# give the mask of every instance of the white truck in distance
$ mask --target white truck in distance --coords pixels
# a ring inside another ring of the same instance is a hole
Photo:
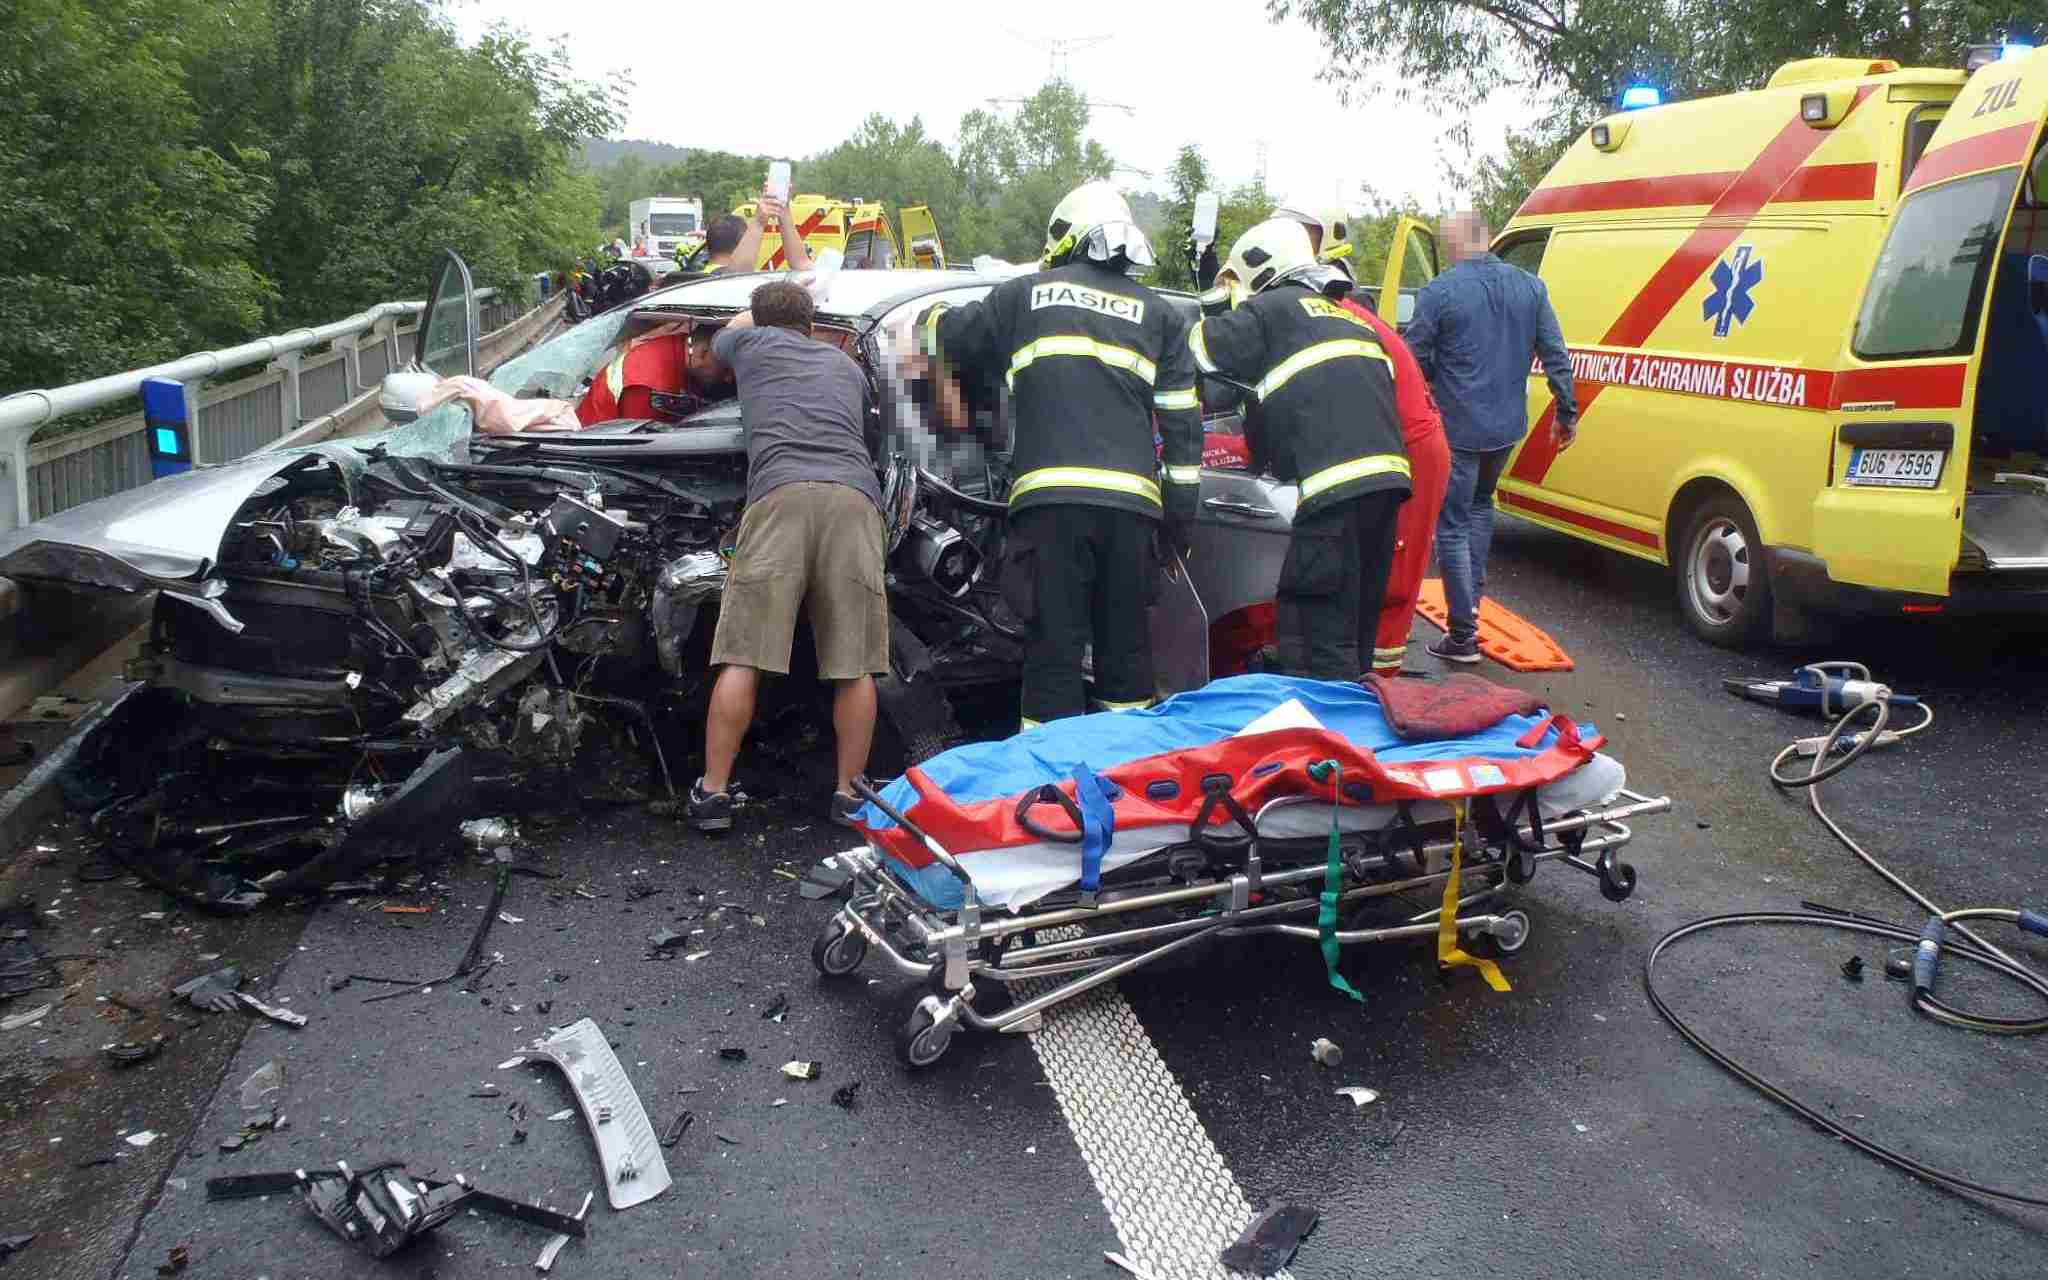
[[[702,238],[704,223],[703,206],[700,198],[656,196],[630,201],[628,236],[635,256],[682,258]]]

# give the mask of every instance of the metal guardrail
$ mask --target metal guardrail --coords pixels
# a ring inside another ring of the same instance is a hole
[[[194,407],[193,445],[196,463],[220,463],[254,452],[339,409],[380,384],[385,375],[410,359],[410,347],[400,342],[415,333],[422,302],[390,302],[336,322],[51,390],[31,390],[0,398],[0,533],[88,501],[138,487],[152,480],[141,412],[38,443],[36,435],[59,418],[138,397],[143,380],[159,377],[183,380]],[[529,309],[520,297],[485,288],[478,291],[480,343],[550,303]],[[260,371],[232,382],[211,385],[207,379],[260,363]]]

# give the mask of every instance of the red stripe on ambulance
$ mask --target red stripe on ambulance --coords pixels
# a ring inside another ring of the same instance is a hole
[[[1744,174],[1730,171],[1627,179],[1560,186],[1532,192],[1515,217],[1639,209],[1714,205]],[[1770,197],[1770,204],[1869,199],[1875,192],[1877,167],[1873,162],[1805,166],[1799,169]]]
[[[2034,120],[1963,139],[1924,153],[1913,171],[1905,189],[1909,192],[1972,171],[2019,163],[2025,158],[2027,146],[2037,126]]]
[[[1727,249],[1743,234],[1750,219],[1793,177],[1830,133],[1812,128],[1795,116],[1721,195],[1706,215],[1708,221],[1691,233],[1624,310],[1597,345],[1604,347],[1640,347]],[[1512,477],[1528,484],[1541,485],[1557,455],[1557,444],[1549,431],[1533,431],[1514,462]],[[1874,86],[1860,86],[1848,110],[1852,113],[1873,91]],[[1598,383],[1579,398],[1582,415],[1600,393]]]
[[[1870,368],[1845,370],[1836,377],[1831,407],[1838,408],[1853,404],[1889,404],[1898,409],[1935,409],[1958,408],[1962,405],[1966,386],[1967,362],[1959,361],[1945,364]]]
[[[1655,550],[1660,546],[1660,538],[1655,534],[1600,517],[1578,512],[1515,492],[1503,489],[1497,491],[1497,498],[1503,505],[1520,508],[1534,514],[1574,525],[1590,531]]]
[[[1819,410],[1829,409],[1835,376],[1831,371],[1759,363],[1658,355],[1634,351],[1605,351],[1588,348],[1572,348],[1571,355],[1575,385],[1619,386],[1736,401]],[[1541,363],[1532,361],[1532,376],[1542,375]]]

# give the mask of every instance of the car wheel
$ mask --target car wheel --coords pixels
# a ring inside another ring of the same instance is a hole
[[[1710,643],[1723,647],[1738,648],[1760,635],[1771,617],[1771,587],[1763,545],[1746,505],[1732,493],[1719,492],[1694,505],[1685,523],[1674,565],[1679,608],[1690,630]]]

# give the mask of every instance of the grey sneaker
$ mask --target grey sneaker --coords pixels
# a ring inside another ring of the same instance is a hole
[[[1464,664],[1478,664],[1482,659],[1476,635],[1459,638],[1449,633],[1427,647],[1427,652],[1440,660]]]
[[[688,812],[691,823],[700,832],[710,833],[731,830],[736,799],[730,791],[706,792],[701,777],[692,785],[688,800]]]

